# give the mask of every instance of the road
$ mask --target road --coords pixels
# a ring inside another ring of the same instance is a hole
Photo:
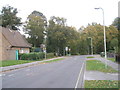
[[[85,56],[72,56],[63,60],[55,62],[43,64],[36,65],[34,66],[24,68],[11,71],[7,72],[4,72],[2,75],[2,88],[82,88],[83,86],[84,80],[84,74],[85,60]]]

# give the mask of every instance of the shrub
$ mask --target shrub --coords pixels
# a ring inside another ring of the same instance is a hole
[[[22,60],[28,60],[28,54],[24,53],[23,54],[19,54],[19,59]]]
[[[41,59],[45,58],[45,53],[41,52],[37,54],[40,60]]]
[[[19,54],[19,59],[22,60],[34,60],[43,59],[44,57],[44,53],[40,52],[39,53],[33,52],[31,53],[27,53],[29,54],[23,53],[25,54]]]
[[[120,63],[120,54],[116,54],[116,59],[115,57],[116,61],[116,62]]]
[[[53,58],[54,57],[54,53],[47,53],[46,57],[49,58]]]
[[[106,55],[104,54],[106,53],[102,52],[100,53],[101,57],[104,57]]]
[[[20,54],[19,55],[19,59],[22,60],[35,60],[44,59],[45,58],[45,54],[46,53],[41,52],[37,53],[38,52],[33,52],[31,53],[30,53],[26,54],[28,53]],[[49,58],[53,58],[54,57],[54,53],[47,53],[47,56],[46,57]]]
[[[34,60],[38,59],[37,53],[29,53],[28,56],[29,60]]]

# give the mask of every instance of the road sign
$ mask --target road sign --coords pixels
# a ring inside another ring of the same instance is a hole
[[[66,47],[65,50],[68,51],[68,47]]]

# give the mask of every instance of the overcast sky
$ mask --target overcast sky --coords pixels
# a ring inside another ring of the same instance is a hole
[[[109,26],[118,15],[118,1],[120,0],[0,0],[0,8],[1,8],[6,5],[9,5],[13,7],[18,9],[19,13],[18,14],[19,17],[21,17],[23,22],[24,22],[29,14],[34,10],[36,10],[44,14],[47,17],[48,21],[51,16],[56,16],[63,17],[67,19],[67,25],[76,27],[78,30],[81,26],[85,26],[89,23],[96,22],[102,24],[102,11],[100,10],[96,10],[93,8],[98,7],[102,7],[104,9],[105,15],[105,25]]]

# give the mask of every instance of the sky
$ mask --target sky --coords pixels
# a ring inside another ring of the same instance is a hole
[[[47,18],[49,20],[51,16],[54,16],[63,17],[67,19],[67,25],[69,26],[73,26],[77,28],[78,29],[82,26],[87,26],[89,22],[90,23],[95,22],[102,24],[103,24],[102,10],[95,10],[94,8],[98,7],[102,7],[104,9],[105,17],[105,25],[108,26],[113,22],[116,17],[118,17],[118,4],[119,0],[0,0],[0,10],[1,10],[3,6],[9,5],[13,7],[18,9],[18,17],[20,17],[22,18],[22,22],[26,22],[25,21],[27,17],[32,11],[36,10],[44,14]]]

